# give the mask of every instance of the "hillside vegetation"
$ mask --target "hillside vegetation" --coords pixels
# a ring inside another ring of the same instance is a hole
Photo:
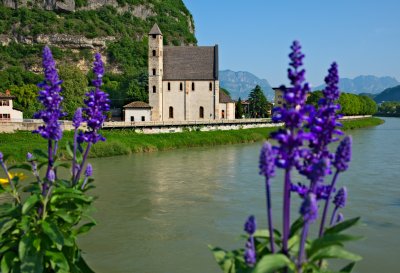
[[[374,97],[374,100],[378,103],[380,103],[386,101],[395,101],[400,102],[400,85],[398,85],[398,86],[386,89],[381,93]]]
[[[90,5],[87,0],[80,0],[75,2],[75,12],[69,12],[53,10],[49,11],[35,6],[13,9],[0,4],[0,92],[6,89],[15,90],[12,86],[23,87],[24,85],[35,84],[41,79],[41,52],[44,44],[49,44],[59,67],[66,67],[79,72],[90,78],[90,66],[94,52],[99,51],[103,54],[107,73],[104,78],[105,85],[104,89],[110,93],[113,106],[118,107],[131,100],[147,100],[147,34],[154,23],[158,24],[164,35],[164,43],[172,45],[197,44],[194,34],[194,25],[192,16],[181,0],[121,0],[97,3],[96,0],[91,0]]]

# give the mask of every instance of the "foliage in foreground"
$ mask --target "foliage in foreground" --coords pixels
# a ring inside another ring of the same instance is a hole
[[[104,70],[100,55],[95,54],[94,71],[95,78],[92,82],[95,89],[86,93],[85,107],[76,110],[73,120],[73,124],[75,128],[73,143],[67,143],[67,150],[72,158],[71,177],[64,179],[59,176],[60,168],[69,168],[69,165],[58,160],[58,147],[63,134],[60,124],[59,119],[66,115],[62,110],[61,84],[50,49],[46,46],[43,52],[43,64],[45,75],[45,80],[39,84],[40,89],[38,98],[43,106],[34,116],[44,120],[44,125],[34,131],[47,141],[47,151],[36,149],[25,157],[28,163],[7,167],[6,162],[7,157],[0,153],[0,164],[7,178],[0,180],[0,194],[7,197],[7,201],[0,204],[0,265],[2,273],[39,273],[43,272],[76,273],[89,273],[93,272],[86,263],[77,242],[78,236],[89,231],[97,223],[88,214],[91,209],[94,198],[85,193],[92,187],[92,166],[85,163],[91,146],[99,141],[106,140],[98,132],[106,118],[104,112],[109,110],[109,101],[106,94],[100,90]],[[29,171],[33,174],[33,182],[25,183],[20,180],[26,176],[22,173],[11,173],[15,169],[23,169]],[[87,122],[88,130],[84,132],[78,129],[83,121]]]
[[[335,272],[350,273],[358,260],[362,260],[360,256],[350,252],[344,248],[344,243],[360,239],[360,237],[345,233],[348,229],[358,223],[359,217],[344,221],[344,215],[338,212],[345,207],[347,200],[347,188],[343,187],[337,190],[337,180],[341,173],[347,170],[351,159],[351,150],[352,140],[350,136],[343,137],[334,154],[329,149],[329,145],[338,140],[343,133],[337,127],[342,125],[338,122],[340,106],[338,102],[340,94],[338,86],[339,79],[337,63],[333,63],[325,80],[326,86],[316,106],[306,104],[307,95],[310,91],[309,85],[305,81],[305,71],[302,67],[304,57],[299,43],[295,41],[291,47],[292,51],[289,56],[291,61],[288,76],[291,83],[290,87],[282,86],[285,101],[284,106],[273,109],[273,121],[284,122],[284,126],[270,135],[278,143],[274,147],[267,141],[261,149],[259,164],[260,174],[265,177],[267,229],[258,229],[254,215],[249,217],[244,226],[245,247],[230,252],[217,247],[210,247],[218,264],[225,273],[275,273],[279,272],[312,273],[331,273]],[[283,225],[281,231],[274,227],[271,199],[271,180],[275,175],[276,167],[284,171],[283,192]],[[293,194],[298,194],[302,201],[299,210],[300,217],[292,223],[291,211]],[[325,260],[338,259],[350,261],[343,269],[332,269]],[[317,237],[310,236],[310,227],[315,222],[319,223]],[[298,182],[299,178],[293,175],[301,176],[306,182]],[[334,207],[329,209],[332,199]],[[331,183],[325,183],[328,178]]]

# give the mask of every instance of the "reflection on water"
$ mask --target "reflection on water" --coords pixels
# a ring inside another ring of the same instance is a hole
[[[263,180],[258,174],[258,154],[261,143],[253,144],[224,146],[152,153],[92,160],[96,178],[97,187],[93,193],[99,197],[95,204],[97,209],[93,214],[98,221],[98,226],[80,241],[88,261],[97,272],[184,273],[220,272],[208,250],[207,243],[227,248],[240,246],[243,242],[237,237],[241,233],[244,221],[249,214],[255,214],[261,226],[266,228],[264,207],[265,205]],[[397,272],[396,260],[400,246],[400,189],[399,185],[400,169],[400,119],[388,118],[385,124],[378,127],[352,131],[354,145],[353,160],[350,170],[342,176],[341,181],[348,186],[350,198],[348,207],[345,211],[345,217],[362,216],[363,224],[358,227],[358,232],[366,236],[367,240],[351,245],[354,251],[363,255],[364,259],[357,267],[357,272],[368,273],[385,272]],[[273,202],[276,213],[281,212],[281,173],[273,184]],[[275,224],[280,225],[281,215],[275,214]],[[293,211],[291,215],[298,216],[297,211]]]

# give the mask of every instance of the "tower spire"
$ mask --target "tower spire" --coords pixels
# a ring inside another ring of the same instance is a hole
[[[160,29],[157,24],[156,22],[151,29],[149,33],[149,35],[162,35],[162,33]]]

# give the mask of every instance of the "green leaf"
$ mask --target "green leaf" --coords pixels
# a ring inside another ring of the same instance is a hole
[[[256,230],[253,236],[256,238],[269,238],[270,236],[269,231],[266,229],[260,229]]]
[[[287,267],[294,269],[294,265],[285,255],[281,254],[269,254],[271,255],[266,255],[261,258],[261,259],[256,265],[253,271],[253,273],[273,273],[282,268]]]
[[[53,167],[56,168],[61,167],[69,169],[71,166],[69,163],[63,162],[57,161],[59,162],[54,163]]]
[[[74,234],[79,235],[79,234],[83,234],[89,232],[92,227],[96,225],[95,223],[91,222],[92,223],[88,223],[83,225],[76,230],[75,229]]]
[[[3,224],[0,231],[0,237],[1,237],[16,224],[17,220],[18,219],[12,219],[8,221]]]
[[[22,214],[27,214],[31,208],[35,206],[41,199],[39,195],[35,194],[33,195],[31,195],[24,203],[22,209]]]
[[[23,169],[28,171],[32,171],[32,166],[30,164],[24,163],[22,164],[14,165],[8,168],[8,170],[17,169]]]
[[[361,217],[358,217],[347,220],[346,220],[327,229],[326,230],[324,233],[325,234],[330,234],[339,233],[355,225],[359,222],[360,218]]]
[[[300,217],[291,225],[290,230],[289,238],[290,237],[291,237],[295,234],[300,231],[303,226],[304,221],[303,218],[304,217]]]
[[[88,265],[85,260],[84,260],[82,256],[81,256],[79,260],[77,261],[76,265],[78,266],[82,273],[95,273]]]
[[[43,232],[54,242],[59,245],[63,245],[64,243],[64,239],[62,234],[56,225],[50,222],[44,221],[43,221],[41,225],[42,225]]]
[[[66,143],[66,150],[70,157],[73,158],[73,143],[69,141]]]
[[[344,259],[352,261],[358,261],[362,259],[362,257],[346,250],[340,246],[335,245],[333,246],[328,247],[318,250],[314,255],[310,256],[310,261],[316,261],[324,259]]]
[[[353,263],[350,263],[340,270],[339,273],[351,273],[354,268],[356,263],[355,262],[351,262]]]
[[[75,220],[73,216],[69,213],[68,212],[68,211],[64,209],[60,209],[55,212],[55,215],[60,218],[66,222],[70,224],[74,223]]]
[[[233,258],[228,256],[226,251],[222,249],[217,247],[213,247],[210,245],[208,246],[212,252],[215,259],[218,264],[223,271],[225,273],[234,273],[236,272],[235,267],[235,263]]]
[[[56,269],[56,265],[59,269],[69,272],[69,265],[67,260],[62,252],[46,251],[45,254],[45,256],[49,258],[50,260],[51,265],[54,270]]]
[[[33,154],[36,158],[41,159],[46,159],[47,161],[48,157],[48,154],[42,150],[38,149],[35,149],[33,152]]]
[[[1,262],[1,272],[3,273],[7,273],[11,271],[14,258],[16,258],[15,252],[9,251],[4,254],[2,259]]]
[[[32,252],[34,253],[30,253],[23,259],[25,260],[21,260],[21,272],[26,273],[43,273],[43,256],[41,252]]]
[[[350,241],[359,240],[363,238],[362,236],[355,236],[343,234],[327,234],[322,237],[317,239],[312,242],[310,249],[308,252],[308,256],[311,256],[320,249],[330,246],[335,245],[343,246],[342,245],[343,242]]]

